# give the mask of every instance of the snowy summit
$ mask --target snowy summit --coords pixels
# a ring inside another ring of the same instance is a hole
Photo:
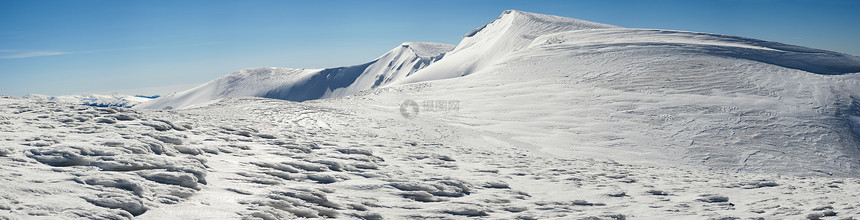
[[[466,34],[458,45],[412,42],[400,44],[373,61],[353,66],[318,69],[263,67],[242,69],[199,86],[139,104],[133,108],[97,107],[34,98],[26,99],[0,96],[0,201],[0,218],[177,219],[283,219],[306,218],[382,219],[850,219],[860,215],[860,57],[834,52],[735,36],[668,30],[626,28],[563,17],[508,10],[491,22]]]

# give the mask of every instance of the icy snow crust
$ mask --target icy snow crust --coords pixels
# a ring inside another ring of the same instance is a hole
[[[474,217],[510,219],[575,219],[593,217],[604,219],[644,218],[795,218],[831,215],[842,217],[860,215],[860,180],[852,178],[783,176],[772,174],[719,172],[633,165],[604,160],[561,158],[548,156],[504,135],[451,124],[428,116],[405,120],[396,113],[361,105],[359,110],[326,107],[329,103],[302,103],[260,98],[225,99],[206,107],[175,111],[139,111],[123,108],[104,108],[0,97],[0,192],[0,214],[1,218],[130,219],[282,219],[328,217],[351,219],[399,219],[432,218],[455,219]]]
[[[281,219],[327,217],[354,219],[454,219],[477,218],[508,219],[722,219],[745,218],[787,219],[860,216],[860,148],[860,77],[857,56],[737,37],[677,31],[629,29],[566,18],[508,10],[495,21],[468,34],[456,48],[440,44],[405,43],[372,62],[358,66],[324,69],[253,68],[242,70],[190,90],[145,103],[145,107],[170,110],[148,110],[94,107],[0,96],[0,193],[0,218],[203,219]],[[459,101],[458,111],[422,111],[410,119],[401,117],[399,104],[405,101]]]

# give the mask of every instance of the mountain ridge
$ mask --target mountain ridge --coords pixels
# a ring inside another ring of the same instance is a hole
[[[315,99],[345,96],[361,91],[378,87],[384,82],[409,76],[418,69],[423,68],[443,57],[453,46],[439,43],[413,42],[405,42],[370,62],[352,66],[318,69],[300,69],[277,67],[260,67],[243,69],[229,74],[191,89],[164,96],[155,100],[141,104],[137,108],[152,109],[171,109],[193,107],[207,104],[222,98],[252,96],[295,101],[303,101]]]
[[[697,41],[710,40],[712,48],[707,53],[750,60],[822,74],[841,74],[849,72],[860,72],[860,57],[827,51],[760,40],[725,35],[663,30],[633,29],[570,18],[512,10],[507,10],[494,20],[467,33],[457,46],[435,43],[405,42],[370,62],[353,66],[319,69],[302,70],[301,77],[289,76],[289,68],[278,71],[288,79],[272,78],[244,80],[246,89],[237,92],[229,86],[213,90],[200,87],[170,95],[142,104],[139,108],[183,108],[211,102],[219,98],[247,96],[253,96],[298,101],[348,96],[363,91],[380,87],[395,86],[411,83],[460,77],[475,73],[502,61],[513,53],[534,45],[537,39],[547,44],[548,35],[561,36],[568,32],[586,33],[593,42],[583,41],[585,45],[608,44],[611,39],[600,39],[600,34],[621,36],[629,32],[656,32],[677,41],[679,33],[689,33],[684,41],[675,42],[676,47],[695,45]],[[233,73],[242,72],[252,73],[259,71],[241,70]],[[236,82],[243,81],[233,78],[224,80]],[[662,40],[655,38],[652,46]],[[264,86],[253,86],[260,82]],[[232,73],[224,77],[231,78]],[[652,33],[648,36],[657,36]]]

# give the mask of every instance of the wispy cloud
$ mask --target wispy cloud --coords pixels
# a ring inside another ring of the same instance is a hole
[[[0,50],[0,53],[8,53],[8,54],[0,56],[0,59],[12,59],[29,58],[33,57],[52,56],[58,55],[71,54],[71,52],[57,51],[27,51],[5,50]]]
[[[186,45],[186,47],[191,47],[208,46],[213,45],[224,44],[224,42],[200,42],[202,43],[197,43]]]
[[[137,47],[120,48],[108,49],[95,50],[83,51],[70,51],[48,50],[20,50],[0,49],[0,59],[15,59],[28,58],[50,56],[62,55],[77,54],[87,54],[122,51],[151,49],[157,47],[143,46]],[[174,46],[177,47],[198,47],[222,44],[225,42],[202,42],[180,46]]]
[[[153,47],[141,47],[120,48],[112,49],[95,50],[83,51],[76,51],[72,52],[68,51],[48,50],[16,50],[0,49],[0,59],[15,59],[28,58],[50,56],[62,55],[77,54],[86,54],[121,51],[149,49]]]
[[[74,52],[77,54],[99,53],[108,52],[124,51],[137,50],[142,50],[155,48],[156,47],[144,46],[138,46],[140,47],[136,47],[118,48],[112,49],[92,50],[88,51]]]

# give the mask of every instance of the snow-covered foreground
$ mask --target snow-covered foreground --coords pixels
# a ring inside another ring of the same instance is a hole
[[[518,142],[499,135],[449,124],[432,118],[403,119],[397,111],[380,111],[373,114],[329,107],[319,103],[302,103],[258,98],[226,99],[207,107],[175,111],[139,111],[120,108],[102,108],[2,97],[0,101],[1,180],[0,215],[6,218],[116,218],[166,219],[338,217],[360,219],[445,218],[475,217],[537,219],[555,218],[570,219],[593,217],[608,219],[672,217],[757,217],[796,218],[834,216],[838,218],[860,215],[860,180],[851,178],[782,176],[774,174],[730,173],[630,165],[606,160],[562,159],[529,150]]]

